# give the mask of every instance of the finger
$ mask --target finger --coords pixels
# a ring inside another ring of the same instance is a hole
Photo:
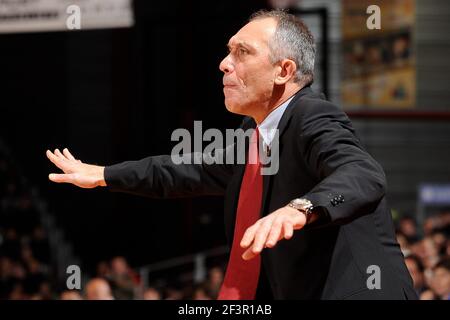
[[[273,224],[267,239],[265,246],[270,248],[274,247],[280,238],[281,233],[283,224],[279,220],[275,220]]]
[[[65,149],[64,147],[63,152],[64,155],[67,159],[72,160],[76,160],[74,156],[73,158],[73,156],[66,147]]]
[[[259,254],[255,254],[252,250],[252,248],[248,248],[243,254],[242,257],[244,260],[248,260],[252,259],[258,255]]]
[[[67,169],[68,169],[65,163],[59,157],[54,154],[49,150],[47,150],[46,154],[49,160],[56,166],[60,169],[64,171],[65,173]]]
[[[272,223],[266,223],[266,224],[260,227],[256,233],[252,248],[253,253],[258,254],[261,252],[266,242],[268,234],[269,234],[271,227]]]
[[[67,158],[61,153],[59,149],[55,149],[55,150],[54,154],[62,160],[67,160]]]
[[[284,238],[286,239],[290,239],[293,235],[293,224],[289,221],[284,221],[283,225],[284,233]]]
[[[240,245],[242,248],[246,248],[250,246],[254,239],[255,233],[256,233],[258,224],[254,224],[254,225],[248,228],[244,234],[244,235],[240,243]]]
[[[74,178],[72,174],[57,174],[51,173],[53,174],[49,174],[49,180],[50,180],[57,183],[73,183]]]

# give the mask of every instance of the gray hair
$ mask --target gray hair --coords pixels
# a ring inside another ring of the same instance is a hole
[[[305,85],[313,83],[314,73],[315,47],[314,38],[307,26],[297,17],[282,10],[271,10],[273,11],[260,10],[252,15],[249,20],[250,22],[258,19],[273,18],[277,21],[277,26],[274,34],[269,43],[270,52],[270,58],[272,63],[276,63],[283,59],[291,59],[296,63],[297,69],[295,76],[294,81]]]

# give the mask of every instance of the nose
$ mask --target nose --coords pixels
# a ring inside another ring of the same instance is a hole
[[[231,72],[233,69],[233,65],[230,58],[230,55],[227,55],[221,62],[219,66],[219,69],[226,74]]]

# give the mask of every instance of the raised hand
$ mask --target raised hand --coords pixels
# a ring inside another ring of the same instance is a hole
[[[66,147],[62,153],[56,148],[53,154],[50,150],[45,151],[49,160],[65,173],[53,173],[49,174],[49,180],[58,183],[70,183],[82,188],[93,188],[99,186],[106,186],[106,183],[104,179],[104,167],[102,166],[92,165],[84,163],[74,157]]]

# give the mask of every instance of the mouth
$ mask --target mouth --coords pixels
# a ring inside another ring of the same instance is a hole
[[[226,91],[232,91],[237,89],[237,85],[233,84],[224,84],[223,86],[223,90]]]
[[[234,83],[230,81],[226,81],[225,78],[223,82],[223,87],[225,88],[229,88],[236,87],[236,83],[235,85]]]

